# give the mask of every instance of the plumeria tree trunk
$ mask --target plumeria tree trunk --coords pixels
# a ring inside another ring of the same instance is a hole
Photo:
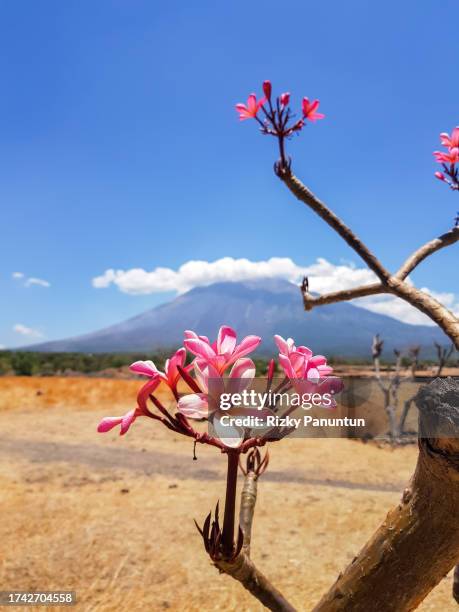
[[[438,379],[426,387],[420,389],[416,401],[420,414],[420,430],[422,435],[435,433],[435,437],[424,437],[419,440],[419,456],[415,472],[398,505],[390,511],[382,525],[314,609],[314,612],[367,612],[372,609],[381,612],[407,612],[415,609],[426,596],[454,566],[459,558],[459,524],[457,520],[457,511],[459,507],[459,440],[456,436],[459,428],[459,381]]]

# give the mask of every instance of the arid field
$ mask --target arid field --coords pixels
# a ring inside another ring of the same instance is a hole
[[[139,419],[127,435],[121,438],[115,430],[102,436],[95,429],[102,416],[122,414],[133,407],[140,381],[87,378],[34,378],[4,377],[0,379],[0,491],[2,514],[0,525],[1,553],[0,590],[76,590],[78,602],[75,609],[88,611],[161,610],[199,611],[224,610],[262,610],[261,606],[228,576],[220,576],[207,557],[192,519],[201,522],[224,494],[224,458],[213,448],[197,447],[198,461],[192,461],[192,443],[150,420]],[[396,449],[344,439],[295,439],[270,445],[271,460],[268,472],[261,478],[252,541],[252,559],[300,611],[310,610],[399,499],[418,456],[415,445]],[[450,596],[452,579],[449,574],[418,609],[445,612],[458,609]]]

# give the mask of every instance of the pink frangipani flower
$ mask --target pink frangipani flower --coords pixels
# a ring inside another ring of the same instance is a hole
[[[445,132],[440,134],[440,139],[442,146],[446,147],[450,149],[459,148],[459,127],[455,127],[452,131],[451,135]]]
[[[176,392],[178,381],[180,377],[178,366],[188,371],[192,368],[192,364],[185,366],[186,356],[186,352],[185,348],[180,348],[171,358],[166,360],[164,370],[164,372],[159,371],[156,366],[152,361],[136,361],[130,366],[130,370],[138,374],[145,375],[153,378],[158,377],[166,383],[170,387],[173,392]]]
[[[275,165],[275,171],[280,177],[291,171],[291,158],[286,154],[285,140],[302,131],[307,121],[314,122],[326,116],[318,112],[319,100],[315,99],[311,103],[306,96],[302,102],[302,114],[300,118],[296,118],[294,113],[290,107],[290,92],[283,92],[273,100],[272,95],[272,86],[270,81],[265,81],[262,86],[264,98],[258,101],[255,94],[250,94],[247,104],[237,104],[236,108],[242,121],[253,117],[260,127],[261,133],[277,138],[279,148],[280,158]],[[261,108],[262,115],[257,115]]]
[[[459,191],[459,167],[456,165],[459,164],[459,127],[455,127],[452,131],[450,136],[448,133],[440,133],[440,139],[441,143],[446,149],[446,151],[434,151],[433,154],[437,162],[442,164],[444,172],[435,171],[435,177],[448,185],[453,191]],[[455,224],[457,227],[459,220],[459,214],[455,220]]]
[[[266,98],[263,98],[257,101],[256,95],[251,93],[248,97],[247,104],[240,103],[236,104],[236,109],[239,114],[239,118],[242,122],[242,120],[251,119],[256,117],[260,109],[266,101]]]
[[[226,447],[237,448],[242,444],[244,437],[244,429],[237,426],[222,425],[219,420],[223,414],[219,407],[219,401],[221,393],[239,393],[250,386],[256,372],[255,364],[248,358],[240,358],[234,364],[230,371],[229,378],[225,380],[212,365],[202,360],[197,359],[194,363],[196,377],[204,392],[186,395],[180,398],[178,402],[178,411],[190,419],[206,419],[211,423],[217,437]],[[248,410],[232,410],[232,415],[248,415]]]
[[[120,425],[120,435],[126,434],[130,427],[137,417],[141,415],[141,411],[139,409],[135,409],[130,411],[124,415],[120,417],[106,417],[102,419],[98,426],[97,431],[100,433],[105,433],[117,426]]]
[[[241,402],[241,395],[246,398],[245,391],[251,386],[256,374],[255,364],[247,355],[259,346],[261,338],[255,335],[247,336],[238,344],[235,329],[225,325],[219,329],[217,338],[214,342],[191,331],[185,331],[185,348],[179,349],[166,363],[164,372],[159,371],[152,361],[137,361],[131,365],[132,371],[147,377],[147,381],[138,391],[136,408],[121,416],[112,416],[103,418],[97,428],[100,433],[106,433],[119,426],[121,435],[125,435],[137,418],[148,417],[159,421],[171,431],[184,435],[198,442],[214,446],[225,452],[235,451],[242,453],[273,439],[273,429],[258,425],[240,426],[224,418],[231,408],[231,416],[256,416],[266,418],[275,414],[270,406],[255,406]],[[311,350],[304,346],[296,347],[293,340],[275,336],[279,350],[279,361],[289,380],[282,381],[281,386],[293,387],[298,390],[319,392],[337,389],[337,382],[331,378],[326,378],[332,371],[323,356],[313,355]],[[154,392],[163,381],[173,390],[173,397],[166,406]],[[193,427],[189,420],[206,420],[210,423],[208,432]],[[270,391],[274,373],[274,360],[270,360],[266,392]],[[196,357],[191,365],[185,366],[187,348]],[[179,392],[177,388],[180,377],[188,387],[188,393]],[[328,401],[324,407],[334,407]],[[230,371],[228,376],[223,375],[229,367]],[[190,372],[191,368],[194,372],[194,378]]]
[[[213,366],[219,374],[223,373],[229,365],[233,364],[238,359],[254,351],[259,345],[261,341],[260,337],[251,335],[246,337],[237,346],[237,338],[235,330],[228,326],[222,326],[219,331],[217,340],[211,344],[207,337],[202,336],[198,336],[195,332],[187,330],[185,333],[185,338],[184,343],[185,347],[201,361]]]
[[[208,418],[213,411],[215,411],[218,404],[220,394],[225,392],[234,393],[239,393],[248,387],[255,376],[256,368],[252,360],[248,358],[240,358],[234,364],[230,372],[229,377],[226,381],[213,365],[199,359],[195,360],[194,367],[196,378],[203,392],[199,393],[186,395],[181,397],[178,402],[178,410],[188,417],[197,419]],[[209,405],[209,399],[211,395],[211,400]]]
[[[302,104],[303,117],[308,120],[314,122],[325,117],[325,115],[317,112],[319,105],[319,100],[315,99],[314,101],[310,102],[308,98],[304,96]]]
[[[277,334],[274,338],[279,350],[279,363],[284,371],[285,375],[290,379],[299,379],[318,380],[327,376],[333,372],[333,368],[327,365],[327,361],[325,357],[321,355],[313,356],[312,352],[308,347],[302,346],[296,347],[292,338],[286,340]]]
[[[454,164],[459,162],[459,148],[455,147],[456,148],[450,148],[448,152],[444,152],[436,151],[433,154],[439,163],[445,163]]]
[[[158,376],[154,376],[141,388],[137,396],[138,407],[130,411],[124,415],[119,417],[105,417],[99,424],[97,430],[100,433],[106,433],[118,425],[120,425],[120,435],[124,435],[136,419],[140,416],[152,416],[147,407],[147,399],[154,392],[161,382],[161,378]]]

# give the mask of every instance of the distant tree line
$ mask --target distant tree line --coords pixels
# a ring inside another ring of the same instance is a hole
[[[0,375],[36,376],[52,376],[75,373],[79,373],[87,375],[100,373],[106,370],[118,370],[138,360],[152,360],[159,369],[163,368],[165,360],[172,354],[170,350],[158,351],[151,353],[81,353],[73,352],[49,353],[25,351],[11,351],[5,350],[0,352]],[[331,356],[327,361],[333,365],[371,365],[371,358],[347,358],[339,356]],[[268,360],[262,357],[254,357],[258,377],[267,374]],[[417,369],[422,370],[430,367],[437,363],[435,359],[430,360],[426,359],[418,362]],[[409,357],[402,357],[401,362],[402,367],[408,367],[411,362]],[[381,366],[389,365],[392,361],[390,357],[386,360],[381,360]]]

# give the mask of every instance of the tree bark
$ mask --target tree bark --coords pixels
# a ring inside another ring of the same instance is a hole
[[[239,523],[244,536],[243,546],[242,550],[250,557],[251,533],[254,513],[257,497],[257,474],[253,471],[248,471],[245,477],[243,488],[241,494],[240,510]]]
[[[314,609],[314,612],[367,612],[374,609],[380,612],[407,612],[415,609],[426,596],[454,566],[459,559],[459,438],[459,405],[459,381],[450,379],[437,380],[420,389],[416,398],[416,402],[420,415],[419,457],[414,475],[398,506],[390,511],[382,525]]]
[[[244,551],[241,551],[237,558],[232,562],[218,561],[215,562],[216,567],[221,571],[229,575],[238,581],[256,598],[266,607],[274,612],[295,612],[295,609],[256,567]]]

